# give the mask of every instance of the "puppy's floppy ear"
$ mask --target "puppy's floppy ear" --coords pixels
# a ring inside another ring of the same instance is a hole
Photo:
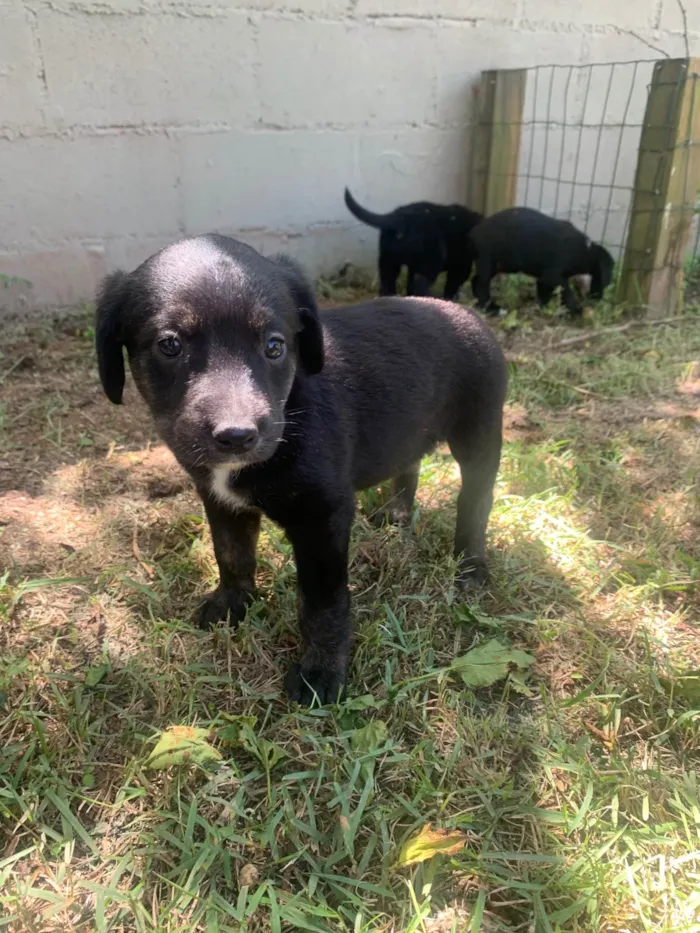
[[[96,314],[96,346],[100,378],[105,393],[113,404],[121,404],[125,380],[125,370],[123,354],[122,323],[122,314],[128,298],[128,288],[129,276],[120,270],[112,273],[103,281],[98,298]]]
[[[285,256],[279,255],[272,259],[284,272],[297,309],[300,327],[297,336],[299,359],[308,374],[317,374],[322,370],[324,363],[324,345],[322,328],[314,294],[301,269],[294,261]]]

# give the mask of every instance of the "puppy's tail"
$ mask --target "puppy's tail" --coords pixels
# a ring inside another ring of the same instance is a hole
[[[363,223],[381,230],[388,229],[392,229],[395,225],[394,219],[392,213],[382,215],[374,213],[364,208],[354,199],[347,187],[344,193],[344,197],[346,205],[352,214]]]

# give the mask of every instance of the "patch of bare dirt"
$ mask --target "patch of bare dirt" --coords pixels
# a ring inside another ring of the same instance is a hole
[[[512,403],[505,406],[503,423],[504,439],[508,441],[519,441],[532,442],[541,437],[541,431],[535,423],[531,415],[523,405]]]

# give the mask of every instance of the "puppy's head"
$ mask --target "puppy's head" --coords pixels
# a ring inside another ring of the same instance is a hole
[[[97,305],[96,340],[100,376],[105,393],[113,403],[120,404],[125,380],[123,348],[127,351],[131,370],[139,390],[151,410],[162,437],[185,468],[195,475],[222,465],[238,469],[270,459],[284,436],[286,404],[295,379],[300,373],[317,374],[323,366],[323,338],[314,297],[300,270],[284,256],[269,261],[246,245],[224,237],[210,236],[187,239],[156,254],[131,274],[115,272],[104,281]]]
[[[614,260],[611,254],[601,245],[596,243],[591,243],[589,247],[590,272],[591,278],[589,295],[596,300],[602,298],[604,290],[611,284],[613,275],[614,265]]]

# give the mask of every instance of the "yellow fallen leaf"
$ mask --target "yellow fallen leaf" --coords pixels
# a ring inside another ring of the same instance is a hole
[[[435,829],[428,823],[402,846],[396,862],[396,867],[403,867],[423,862],[437,855],[453,855],[460,851],[465,846],[468,837],[463,833],[457,830]]]
[[[185,726],[174,726],[164,732],[145,764],[146,768],[154,770],[163,770],[175,765],[190,763],[202,764],[222,759],[220,753],[205,741],[210,733],[208,729]]]

